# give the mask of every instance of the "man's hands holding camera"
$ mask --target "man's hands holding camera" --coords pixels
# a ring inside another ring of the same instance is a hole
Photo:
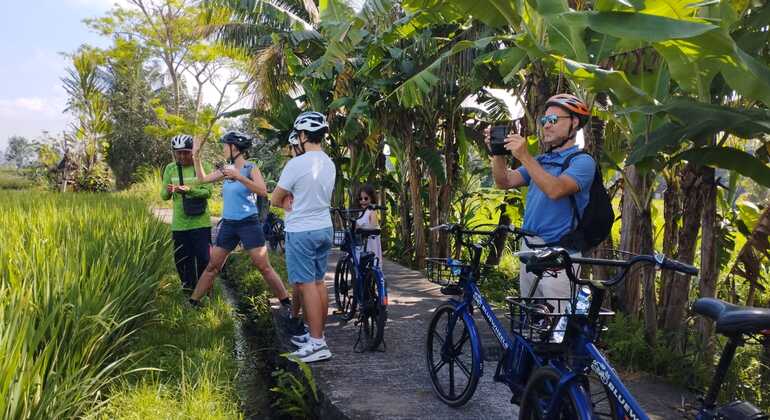
[[[526,139],[513,131],[509,132],[507,126],[489,126],[484,131],[484,138],[487,146],[493,156],[498,156],[513,155],[516,159],[521,160],[521,158],[529,153],[528,148],[528,143]]]

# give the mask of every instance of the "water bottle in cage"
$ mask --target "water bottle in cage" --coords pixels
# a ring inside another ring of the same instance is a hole
[[[462,262],[459,260],[457,260],[450,258],[447,259],[447,264],[450,268],[453,275],[458,276],[461,274],[461,268]]]
[[[552,336],[552,341],[556,343],[560,343],[563,341],[568,321],[568,315],[572,313],[572,306],[570,302],[565,302],[563,310],[566,315],[561,317],[554,330]],[[587,314],[590,306],[590,300],[591,294],[590,289],[586,286],[581,286],[577,291],[575,307],[575,314]]]
[[[575,314],[586,314],[588,313],[591,301],[591,292],[589,286],[583,286],[578,289],[576,303],[576,307]]]

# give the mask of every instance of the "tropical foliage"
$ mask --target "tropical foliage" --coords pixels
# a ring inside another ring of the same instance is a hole
[[[351,205],[350,198],[363,183],[374,183],[385,206],[384,240],[391,257],[420,268],[426,256],[453,253],[450,239],[429,230],[429,226],[450,221],[473,225],[522,222],[524,193],[494,191],[481,129],[489,123],[515,124],[528,139],[533,152],[539,148],[537,120],[549,95],[572,91],[592,105],[593,117],[582,133],[584,146],[600,163],[619,216],[612,237],[594,253],[606,255],[606,248],[639,254],[658,251],[701,268],[698,280],[650,270],[635,271],[610,302],[644,338],[628,341],[671,352],[677,360],[712,362],[718,342],[708,322],[694,321],[687,306],[694,298],[715,296],[740,304],[769,306],[770,208],[768,201],[770,146],[770,2],[763,0],[367,0],[352,2],[340,0],[132,0],[87,24],[113,38],[115,44],[104,52],[85,47],[73,55],[73,67],[64,81],[77,122],[67,137],[88,169],[104,158],[124,186],[136,180],[140,164],[160,165],[164,137],[183,130],[211,140],[224,128],[236,127],[258,134],[263,139],[254,152],[269,180],[275,180],[286,157],[282,150],[295,115],[309,108],[325,113],[331,123],[326,149],[338,167],[334,205]],[[765,383],[770,382],[770,349],[751,354]],[[489,260],[500,260],[506,277],[515,276],[516,264],[508,253]],[[215,87],[219,100],[203,101],[205,87]]]

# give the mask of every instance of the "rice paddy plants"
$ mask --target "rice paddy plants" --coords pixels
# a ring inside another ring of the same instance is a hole
[[[87,415],[105,402],[105,390],[124,373],[135,355],[126,349],[132,335],[149,320],[159,281],[169,270],[170,247],[168,229],[148,212],[145,204],[137,200],[103,194],[67,194],[5,191],[0,202],[0,231],[2,235],[0,250],[0,415],[6,419],[34,419],[69,418]]]

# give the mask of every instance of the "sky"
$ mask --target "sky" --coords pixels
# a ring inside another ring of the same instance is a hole
[[[43,130],[56,134],[66,129],[72,118],[63,112],[66,105],[66,96],[60,80],[65,74],[67,63],[61,53],[72,53],[83,43],[104,47],[108,46],[110,40],[92,32],[82,23],[82,19],[102,15],[111,8],[116,0],[48,0],[20,1],[0,0],[0,63],[0,149],[4,149],[10,136],[17,135],[33,138],[39,136]]]
[[[22,1],[0,0],[0,94],[0,150],[5,150],[9,136],[18,135],[32,139],[40,136],[44,130],[56,135],[67,129],[74,117],[64,112],[66,105],[66,94],[63,90],[61,80],[68,66],[68,59],[62,54],[74,52],[83,43],[99,47],[109,47],[110,40],[93,32],[83,23],[83,19],[102,16],[117,3],[125,4],[126,0],[42,0]],[[513,97],[501,90],[500,96],[504,97],[514,114],[520,112]],[[216,97],[214,91],[207,86],[204,90],[204,100]],[[360,0],[349,0],[355,7]]]

